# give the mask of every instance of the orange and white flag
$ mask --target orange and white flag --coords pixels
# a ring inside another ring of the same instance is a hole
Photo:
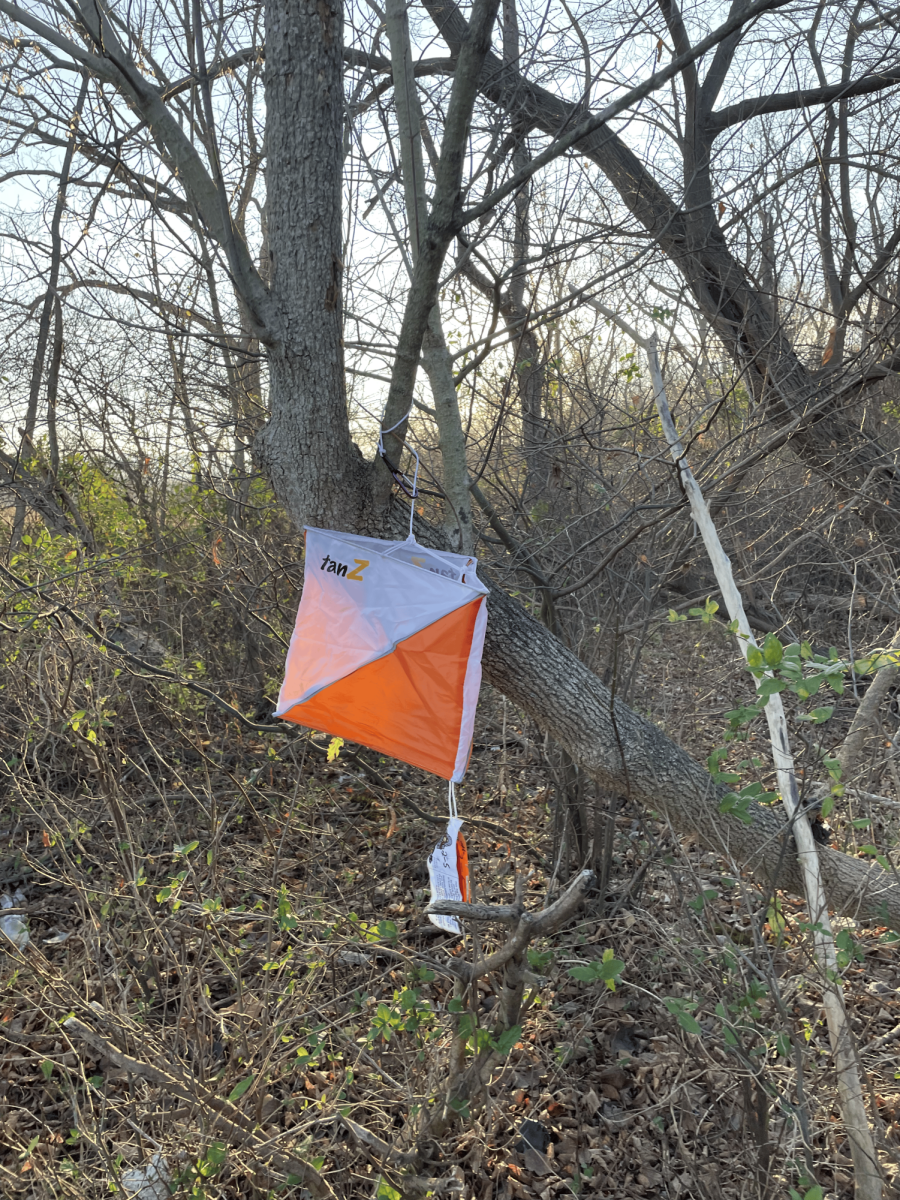
[[[455,782],[462,781],[468,762],[481,679],[481,659],[486,625],[485,586],[477,579],[475,558],[423,548],[411,538],[398,542],[307,528],[304,589],[287,658],[286,671],[275,716],[355,742]]]

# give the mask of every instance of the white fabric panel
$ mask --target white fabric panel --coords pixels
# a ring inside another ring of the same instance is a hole
[[[307,528],[304,585],[275,716],[280,715],[341,678],[391,652],[402,641],[487,591],[475,575],[475,560],[419,547],[415,542],[396,542]]]
[[[358,546],[419,567],[446,578],[465,583],[484,595],[489,591],[477,577],[477,558],[423,547],[411,538],[401,541],[389,541],[351,534],[338,534],[340,538]]]
[[[469,658],[464,682],[463,705],[457,754],[452,782],[457,783],[462,782],[467,768],[473,737],[474,723],[482,676],[482,657],[487,621],[487,605],[482,601],[475,622]]]

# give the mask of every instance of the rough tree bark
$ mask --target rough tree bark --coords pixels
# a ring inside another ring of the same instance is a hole
[[[341,213],[343,95],[342,65],[343,15],[340,0],[269,0],[266,6],[267,214],[272,273],[264,339],[267,343],[271,416],[255,443],[278,496],[298,522],[333,528],[360,528],[369,524],[366,463],[350,439],[344,379],[341,288],[343,267]]]

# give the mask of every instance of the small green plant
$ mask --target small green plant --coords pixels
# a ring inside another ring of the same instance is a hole
[[[493,1030],[478,1025],[476,1017],[467,1011],[461,1015],[458,1027],[458,1034],[468,1049],[477,1054],[489,1049],[495,1051],[503,1056],[507,1055],[521,1038],[522,1030],[521,1025],[514,1025],[496,1034]],[[461,1001],[457,1000],[449,1004],[450,1011],[460,1011]]]
[[[278,894],[276,921],[279,931],[283,933],[294,931],[298,924],[298,920],[294,914],[286,884],[281,883]]]
[[[854,939],[848,930],[844,929],[839,931],[835,937],[836,957],[839,969],[844,970],[854,962],[862,963],[865,959],[865,954],[858,942]]]
[[[679,1025],[687,1032],[693,1035],[699,1035],[703,1032],[700,1025],[692,1014],[699,1006],[699,1002],[672,997],[664,998],[664,1003],[669,1012],[676,1017]]]
[[[393,991],[393,1004],[378,1003],[365,1039],[371,1044],[379,1041],[390,1042],[393,1036],[400,1033],[411,1033],[420,1052],[437,1033],[437,1017],[430,1000],[421,997],[420,988],[405,988]]]
[[[221,1170],[227,1158],[227,1147],[221,1142],[213,1141],[207,1149],[205,1155],[189,1165],[187,1169],[177,1177],[176,1182],[186,1189],[186,1194],[192,1200],[206,1200],[211,1195],[207,1190],[207,1186]]]
[[[633,380],[641,378],[641,370],[636,360],[636,354],[633,349],[620,356],[619,361],[622,365],[621,369],[616,373],[626,383],[631,383]]]
[[[390,920],[384,919],[374,923],[368,923],[360,919],[355,913],[351,913],[347,918],[359,940],[371,943],[382,943],[388,945],[394,945],[399,940],[399,933],[396,923]]]
[[[793,1188],[789,1189],[790,1200],[823,1200],[824,1194],[822,1187],[818,1185],[814,1185],[813,1187],[801,1194]]]
[[[540,951],[530,946],[527,951],[527,957],[529,965],[533,971],[538,972],[542,971],[553,961],[554,955],[551,950]]]
[[[895,656],[880,653],[850,663],[840,659],[834,646],[825,654],[815,652],[809,642],[785,644],[773,634],[768,634],[761,646],[749,646],[746,665],[757,682],[755,700],[726,712],[728,727],[723,739],[724,744],[713,751],[706,762],[714,782],[729,785],[741,783],[746,768],[762,766],[758,758],[743,762],[733,770],[722,770],[730,751],[730,744],[748,740],[750,723],[762,714],[770,696],[787,691],[793,693],[801,703],[809,702],[825,685],[837,695],[843,694],[845,676],[870,674],[881,667],[892,664]],[[765,790],[760,782],[754,781],[726,792],[719,804],[719,811],[749,824],[753,820],[751,806],[777,802],[777,793]],[[812,749],[831,781],[830,792],[821,806],[822,817],[826,819],[844,790],[839,760],[831,759],[820,744]],[[834,705],[822,705],[792,714],[795,720],[811,725],[824,725],[833,715]],[[708,599],[704,608],[690,610],[690,614],[709,624],[718,608],[714,601]],[[873,854],[882,866],[889,870],[890,865],[873,845],[861,850]],[[687,619],[670,610],[669,621],[681,621]],[[736,621],[728,624],[730,632],[737,632]]]
[[[586,964],[579,964],[568,969],[568,973],[572,978],[586,983],[603,982],[608,990],[614,991],[625,967],[624,961],[615,958],[612,950],[608,948],[603,953],[602,958]]]

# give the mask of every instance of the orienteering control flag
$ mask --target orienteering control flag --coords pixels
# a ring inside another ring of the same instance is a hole
[[[304,586],[275,716],[355,742],[455,782],[462,781],[470,754],[475,711],[481,682],[481,659],[486,624],[485,587],[477,578],[475,558],[421,547],[411,537],[400,543],[307,527]]]

